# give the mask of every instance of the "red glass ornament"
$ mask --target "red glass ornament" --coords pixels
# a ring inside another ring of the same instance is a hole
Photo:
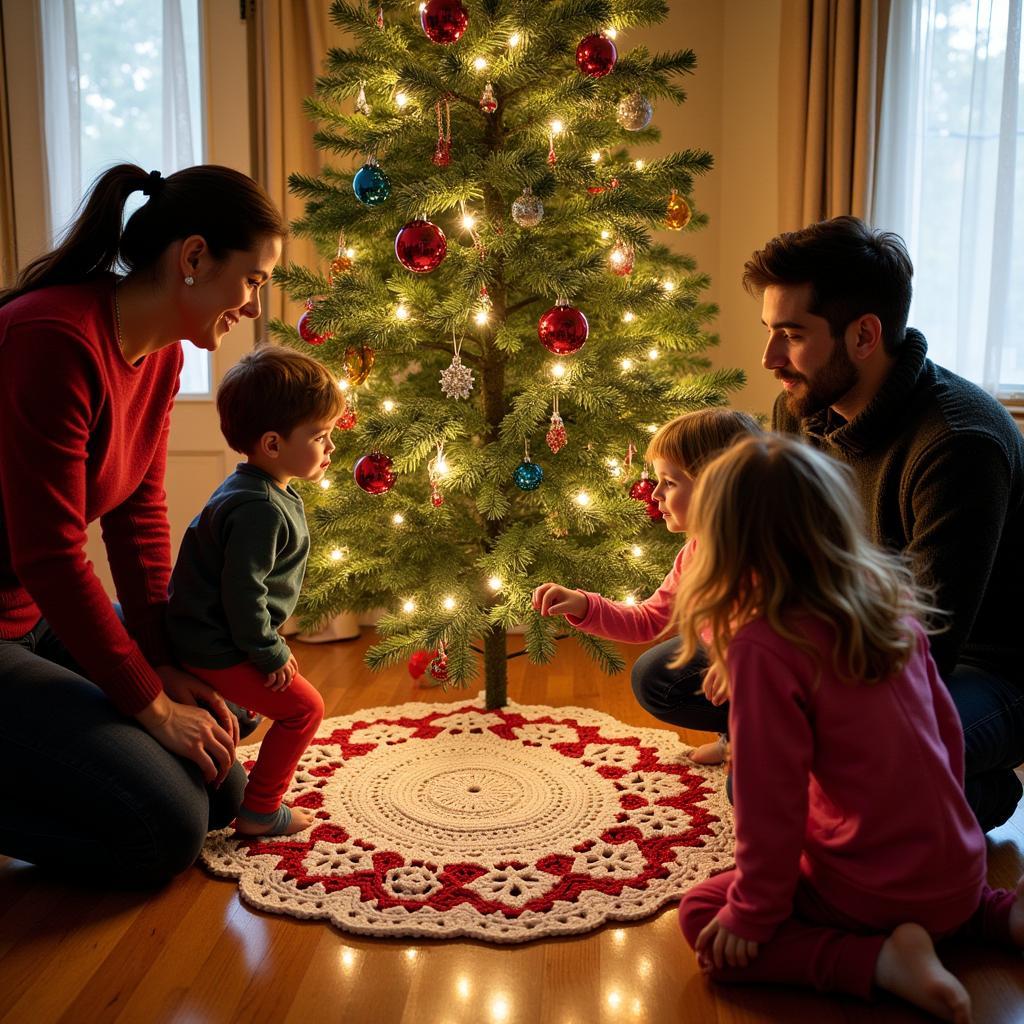
[[[662,521],[664,517],[657,502],[648,502],[645,509],[647,515],[652,522]]]
[[[550,351],[558,355],[572,354],[579,350],[587,340],[589,332],[589,326],[586,318],[580,310],[565,303],[560,303],[544,313],[540,318],[538,325],[538,333],[541,343]]]
[[[645,474],[641,479],[633,483],[629,489],[629,496],[636,500],[651,503],[656,484]]]
[[[436,269],[446,257],[447,243],[443,231],[429,221],[417,219],[406,223],[398,232],[395,242],[395,253],[400,263],[413,273],[429,273]]]
[[[433,164],[437,166],[444,167],[450,165],[451,155],[451,148],[449,143],[443,139],[439,139],[436,144],[434,153],[432,159]]]
[[[468,24],[468,12],[460,0],[428,0],[421,12],[421,25],[426,35],[432,42],[443,45],[449,45],[461,38]]]
[[[414,679],[418,679],[424,675],[430,662],[434,656],[434,652],[427,650],[416,650],[410,657],[408,663],[408,669],[410,676]]]
[[[396,481],[396,476],[392,469],[393,464],[390,457],[382,453],[376,452],[362,456],[355,464],[353,474],[355,481],[361,489],[372,495],[381,494],[391,490]]]
[[[354,409],[347,405],[343,410],[336,422],[336,426],[342,430],[348,430],[353,428],[357,422],[357,415]]]
[[[303,340],[312,345],[321,345],[332,337],[330,332],[318,333],[312,326],[309,319],[309,310],[300,316],[297,325],[298,331]]]
[[[443,682],[448,680],[448,659],[446,654],[439,650],[430,663],[428,669],[431,676],[437,680]]]
[[[579,43],[576,53],[576,62],[579,70],[585,75],[595,78],[603,77],[611,72],[617,60],[617,50],[611,39],[601,33],[595,33],[587,36]]]
[[[567,443],[567,432],[564,426],[564,422],[558,413],[554,413],[551,418],[550,428],[546,435],[546,441],[553,454],[557,454]]]
[[[609,268],[611,272],[619,276],[628,276],[633,272],[635,260],[635,251],[632,245],[622,240],[617,240],[609,253]]]

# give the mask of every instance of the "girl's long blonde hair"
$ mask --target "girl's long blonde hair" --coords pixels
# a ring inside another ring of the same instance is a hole
[[[939,612],[914,582],[905,561],[868,541],[861,504],[848,468],[807,445],[779,436],[766,434],[741,440],[708,464],[699,476],[689,510],[692,534],[698,541],[677,593],[674,623],[683,641],[676,667],[691,659],[706,641],[711,662],[727,677],[726,651],[737,630],[753,618],[764,618],[777,633],[814,656],[814,645],[794,630],[793,616],[808,615],[834,626],[836,639],[832,664],[837,674],[846,681],[873,684],[904,667],[916,643],[907,615],[926,623]]]

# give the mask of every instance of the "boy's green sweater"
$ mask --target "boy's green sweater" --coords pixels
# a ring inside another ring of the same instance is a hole
[[[282,490],[267,473],[244,462],[216,490],[184,535],[172,576],[167,631],[179,662],[215,670],[249,661],[260,671],[268,674],[284,666],[291,652],[277,631],[297,604],[309,548],[309,536],[301,498],[290,486]]]

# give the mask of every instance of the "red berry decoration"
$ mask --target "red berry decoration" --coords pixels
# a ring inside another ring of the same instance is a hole
[[[564,355],[574,353],[582,347],[588,338],[589,326],[586,318],[580,310],[560,300],[556,306],[551,308],[541,316],[538,325],[538,334],[541,342],[548,350],[558,355]]]
[[[330,332],[318,333],[312,326],[309,319],[310,313],[307,311],[301,315],[297,323],[297,328],[301,338],[311,345],[321,345],[331,338]]]
[[[428,668],[430,675],[435,679],[441,682],[448,681],[448,658],[446,653],[441,648],[430,662]]]
[[[430,662],[434,656],[434,652],[427,650],[416,650],[410,657],[408,663],[408,669],[410,676],[414,679],[418,679],[423,676],[427,669]]]
[[[350,406],[346,406],[343,410],[336,422],[336,426],[342,430],[350,430],[357,424],[357,415],[354,409]]]
[[[611,72],[617,60],[617,51],[613,42],[606,35],[596,33],[587,36],[579,43],[576,53],[576,61],[578,68],[583,74],[593,78],[603,77]]]
[[[648,502],[646,505],[646,514],[652,522],[662,521],[664,517],[657,502]]]
[[[372,495],[382,494],[392,489],[396,481],[396,476],[392,468],[393,463],[390,457],[382,453],[376,452],[362,456],[355,464],[353,473],[355,481],[361,489]]]
[[[400,263],[413,273],[428,273],[434,271],[444,260],[447,250],[447,243],[443,231],[429,221],[417,219],[409,222],[400,229],[395,239],[395,253]]]
[[[448,45],[457,41],[465,32],[469,19],[467,10],[460,0],[428,0],[421,12],[421,25],[426,35],[432,42],[443,45]]]

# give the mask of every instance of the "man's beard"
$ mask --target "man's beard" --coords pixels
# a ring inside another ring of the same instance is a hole
[[[791,391],[786,394],[786,405],[791,414],[800,419],[813,415],[833,405],[844,397],[858,381],[857,369],[848,355],[844,343],[837,340],[834,344],[833,352],[825,366],[810,378],[800,375],[779,374],[780,378],[801,381],[805,386],[805,392],[801,397]]]

